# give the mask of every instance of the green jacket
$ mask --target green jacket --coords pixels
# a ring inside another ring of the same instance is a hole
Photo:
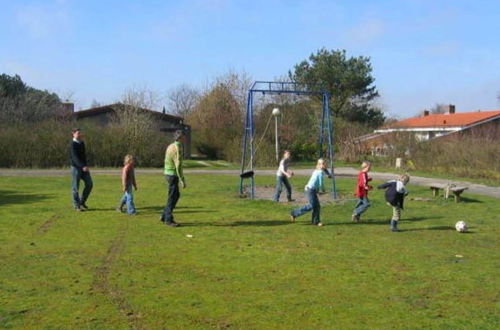
[[[181,183],[184,183],[183,168],[182,170],[183,164],[183,157],[182,144],[177,141],[168,146],[166,150],[165,157],[164,175],[173,175],[178,176]]]

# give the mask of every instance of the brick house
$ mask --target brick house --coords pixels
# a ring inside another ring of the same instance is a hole
[[[67,108],[73,112],[73,118],[77,121],[89,121],[103,126],[107,126],[113,120],[113,116],[117,115],[121,111],[132,108],[136,111],[136,110],[145,112],[151,115],[157,124],[159,131],[163,132],[170,138],[175,130],[184,130],[186,133],[186,143],[184,147],[184,157],[189,158],[191,151],[191,129],[190,125],[184,124],[184,119],[181,117],[175,116],[162,112],[141,108],[137,108],[126,104],[118,103],[91,108],[79,111],[73,111],[73,107],[66,105]]]

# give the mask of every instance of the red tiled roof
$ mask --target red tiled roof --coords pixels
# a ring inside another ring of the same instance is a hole
[[[446,114],[432,114],[425,116],[407,119],[393,123],[384,127],[384,129],[399,128],[417,128],[440,127],[465,127],[500,116],[500,109],[495,111],[483,111],[462,113]]]

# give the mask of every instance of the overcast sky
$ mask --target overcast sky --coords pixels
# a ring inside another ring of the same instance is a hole
[[[52,91],[64,97],[71,94],[77,109],[89,107],[93,99],[103,104],[117,101],[125,90],[132,87],[150,88],[162,93],[185,82],[199,88],[207,81],[230,70],[243,71],[256,80],[272,80],[287,73],[293,66],[321,48],[346,50],[349,56],[367,56],[371,58],[375,83],[381,95],[379,102],[389,115],[405,118],[437,103],[455,103],[458,112],[500,109],[500,0],[469,1],[461,0],[440,1],[412,0],[375,1],[281,0],[193,0],[159,1],[55,0],[24,1],[0,0],[0,73],[17,74],[31,86]]]

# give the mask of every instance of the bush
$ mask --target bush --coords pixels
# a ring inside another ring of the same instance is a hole
[[[0,167],[15,168],[38,168],[61,167],[69,166],[69,144],[71,140],[71,129],[74,124],[70,122],[57,122],[52,121],[35,124],[26,123],[13,126],[0,126]],[[104,128],[92,123],[83,123],[81,126],[85,141],[88,161],[91,166],[108,166],[115,167],[123,165],[123,156],[129,153],[135,155],[138,160],[138,165],[148,167],[159,167],[163,165],[165,149],[170,140],[163,133],[153,130],[147,131],[133,139],[124,127],[117,123]]]

